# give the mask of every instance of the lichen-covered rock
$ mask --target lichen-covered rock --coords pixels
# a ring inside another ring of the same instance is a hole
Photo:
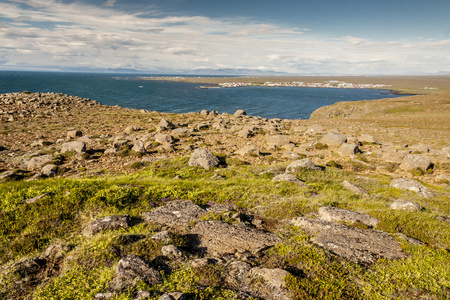
[[[209,169],[216,166],[220,163],[219,159],[210,151],[206,149],[195,149],[193,154],[190,159],[188,163],[189,166],[198,166],[208,170]]]
[[[419,182],[411,179],[403,178],[399,178],[395,179],[391,182],[390,186],[398,188],[404,190],[414,191],[415,192],[419,195],[425,198],[430,198],[434,197],[434,193],[432,193],[429,189]]]
[[[400,168],[406,171],[411,171],[417,169],[419,169],[425,172],[431,167],[431,159],[428,157],[413,154],[409,154],[404,157],[401,164],[400,163]]]
[[[198,236],[199,243],[198,248],[205,250],[208,254],[215,255],[233,254],[239,251],[248,251],[255,253],[279,243],[281,240],[277,235],[252,228],[247,227],[242,224],[233,225],[219,221],[204,221],[196,224],[194,228],[191,230],[190,234]]]
[[[207,212],[197,205],[187,200],[178,200],[176,201],[172,201],[166,204],[165,206],[154,209],[151,211],[142,213],[143,219],[147,222],[154,222],[159,224],[166,225],[172,227],[181,227],[189,224],[193,221],[198,219]]]
[[[122,228],[128,228],[130,220],[128,215],[114,215],[110,216],[104,217],[93,222],[88,225],[85,230],[86,234],[90,235],[94,235],[102,231],[109,230],[116,230]]]
[[[116,269],[116,275],[115,279],[111,282],[110,286],[112,290],[117,291],[121,291],[125,289],[129,288],[138,282],[142,281],[152,286],[158,284],[162,283],[162,278],[159,272],[155,269],[149,266],[149,264],[140,257],[136,255],[129,255],[118,262]]]
[[[177,258],[182,256],[183,255],[181,251],[174,245],[165,245],[167,246],[163,246],[161,250],[162,255],[170,257],[175,257]]]
[[[305,158],[303,159],[294,161],[288,165],[285,171],[287,173],[294,174],[299,172],[300,170],[305,169],[320,170],[320,167],[317,167],[314,163],[310,158]]]
[[[330,222],[318,219],[314,219],[299,217],[291,220],[291,224],[305,229],[312,233],[315,237],[310,240],[314,243],[336,254],[356,263],[367,265],[374,263],[380,258],[391,259],[398,259],[405,258],[406,254],[402,251],[398,242],[392,236],[385,232],[371,229],[363,229],[350,227],[337,223]]]
[[[26,165],[27,165],[27,170],[37,170],[41,169],[44,165],[49,163],[53,160],[53,156],[50,154],[46,155],[43,155],[34,157],[29,160]]]
[[[360,152],[359,147],[355,144],[353,144],[343,143],[336,151],[339,155],[344,156],[352,156]]]
[[[360,222],[370,227],[375,227],[379,222],[379,220],[371,217],[367,215],[352,211],[347,210],[340,208],[327,206],[323,206],[319,208],[318,213],[321,219],[332,222],[339,222],[339,221],[347,223],[353,223]]]
[[[144,144],[144,142],[140,140],[136,140],[134,143],[134,144],[131,150],[138,153],[145,153],[146,151]]]
[[[347,137],[344,135],[336,133],[329,133],[325,135],[324,135],[320,141],[321,143],[326,144],[329,146],[333,146],[337,147],[346,142],[347,141]]]
[[[290,136],[286,135],[267,135],[266,137],[266,141],[269,145],[273,145],[280,146],[286,145],[290,143]]]
[[[160,143],[161,144],[172,144],[174,140],[174,139],[171,135],[162,133],[157,133],[154,138],[156,142]]]
[[[396,210],[402,210],[414,212],[416,211],[420,211],[422,208],[422,206],[416,202],[403,199],[396,199],[390,206],[390,208]]]
[[[84,142],[74,141],[73,142],[69,142],[62,144],[61,151],[61,153],[64,153],[73,151],[77,153],[82,153],[86,152],[86,145]]]
[[[367,196],[368,195],[367,191],[360,187],[346,180],[344,180],[343,183],[343,187],[352,192],[363,196]]]

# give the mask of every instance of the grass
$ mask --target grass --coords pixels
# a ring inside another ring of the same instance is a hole
[[[435,217],[450,213],[448,204],[450,192],[448,188],[428,186],[438,195],[432,199],[422,199],[412,192],[405,192],[389,186],[390,176],[383,175],[361,178],[354,173],[328,166],[323,170],[303,170],[294,175],[310,187],[299,187],[293,183],[273,182],[267,166],[253,166],[235,162],[224,155],[220,159],[228,166],[209,170],[188,166],[188,157],[157,161],[131,175],[93,177],[77,179],[49,179],[30,182],[19,181],[0,184],[0,266],[8,266],[22,259],[38,256],[51,244],[62,243],[69,245],[63,270],[59,276],[29,284],[20,296],[36,299],[92,299],[95,293],[107,291],[109,282],[114,274],[116,264],[123,255],[136,254],[144,258],[163,275],[164,281],[162,285],[147,288],[154,293],[154,300],[163,292],[179,291],[192,293],[196,299],[230,299],[237,293],[228,288],[223,279],[223,272],[218,265],[195,270],[184,265],[172,266],[172,272],[166,274],[164,266],[167,262],[160,258],[161,243],[150,239],[151,235],[160,230],[159,226],[151,226],[141,220],[141,214],[174,199],[187,199],[205,207],[210,203],[225,203],[244,213],[256,213],[267,220],[280,221],[315,212],[321,205],[330,205],[366,213],[381,220],[377,228],[392,233],[400,232],[423,241],[425,246],[414,246],[403,243],[402,248],[410,255],[407,259],[396,261],[380,261],[371,267],[362,267],[341,259],[309,242],[310,237],[299,229],[288,226],[278,230],[284,241],[264,254],[257,263],[266,267],[280,267],[290,271],[287,281],[288,289],[296,299],[411,299],[425,294],[442,300],[449,296],[450,272],[447,267],[450,261],[450,226]],[[113,214],[129,214],[134,225],[130,228],[102,233],[94,237],[84,237],[81,230],[92,221]],[[418,202],[426,208],[422,211],[411,213],[389,209],[390,198],[403,198]],[[2,273],[0,281],[0,298],[15,299],[17,276]],[[342,180],[349,180],[369,191],[371,198],[356,195],[342,187]],[[205,220],[219,220],[234,222],[227,214],[210,214],[203,216]],[[181,233],[171,232],[172,240],[185,251],[185,238]],[[44,194],[50,194],[33,204],[25,204],[24,200]],[[114,299],[132,299],[135,288],[118,296]],[[223,180],[210,179],[215,174],[222,175]],[[182,179],[173,179],[178,174]]]

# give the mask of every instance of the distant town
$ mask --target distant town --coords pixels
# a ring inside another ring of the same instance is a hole
[[[281,87],[301,87],[324,88],[335,88],[356,89],[360,89],[385,88],[393,86],[391,85],[382,84],[362,83],[351,83],[343,81],[333,80],[329,80],[322,82],[310,83],[299,81],[271,82],[272,81],[260,82],[230,82],[210,83],[206,85],[201,85],[198,87],[203,89],[216,88],[232,88],[252,86]],[[164,80],[168,81],[193,82],[193,77],[169,76],[152,76],[150,77],[140,77],[137,79],[152,80]],[[195,81],[200,83],[199,78],[195,78]]]
[[[229,88],[249,86],[256,86],[279,87],[304,87],[327,88],[345,88],[349,89],[366,88],[382,88],[389,87],[392,85],[378,84],[359,84],[349,83],[341,81],[326,81],[322,83],[311,83],[299,82],[293,81],[295,82],[268,82],[260,83],[238,82],[229,82],[219,83],[218,85],[225,88]]]

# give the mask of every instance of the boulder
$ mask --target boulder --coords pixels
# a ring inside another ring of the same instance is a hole
[[[81,153],[79,154],[86,152],[86,145],[84,142],[74,141],[73,142],[69,142],[62,144],[61,151],[61,153],[64,153],[74,151],[77,153]]]
[[[174,142],[174,138],[171,135],[167,134],[159,133],[154,136],[155,141],[159,143],[160,144],[171,144]]]
[[[170,129],[174,129],[175,127],[176,126],[167,120],[168,119],[162,118],[159,124],[158,125],[158,129],[165,130]]]
[[[175,257],[177,258],[182,256],[182,252],[174,245],[165,245],[167,246],[163,246],[161,250],[162,255],[170,257]]]
[[[363,134],[357,139],[361,142],[365,143],[378,144],[378,142],[376,138],[371,135],[367,134]]]
[[[314,163],[310,158],[305,158],[303,159],[294,161],[288,165],[285,171],[287,173],[293,174],[297,173],[303,169],[320,170],[320,167],[317,167]]]
[[[49,163],[53,160],[53,156],[50,154],[46,155],[38,156],[32,158],[27,162],[26,167],[27,165],[27,170],[36,170],[40,169],[45,165]]]
[[[320,142],[329,146],[333,146],[337,147],[346,142],[347,141],[347,137],[344,135],[336,133],[329,133],[325,135],[324,135],[320,141]]]
[[[401,165],[400,163],[400,168],[406,171],[411,171],[415,169],[420,169],[425,172],[432,166],[431,161],[432,160],[428,157],[412,154],[407,154],[403,159]]]
[[[235,152],[237,154],[243,156],[248,155],[252,155],[259,156],[260,154],[260,149],[255,145],[251,144],[247,144]]]
[[[207,212],[197,205],[187,200],[176,200],[168,203],[164,206],[156,208],[149,212],[142,213],[142,216],[145,221],[150,223],[152,222],[172,227],[180,227],[188,225],[193,221],[198,219]]]
[[[401,178],[397,178],[399,179],[394,179],[390,184],[390,186],[398,188],[402,190],[407,190],[416,192],[416,193],[422,197],[429,198],[435,197],[434,196],[434,195],[429,189],[419,182],[411,179]]]
[[[146,151],[144,144],[144,142],[140,140],[136,140],[134,143],[134,144],[131,150],[138,153],[145,153]]]
[[[168,231],[166,230],[159,232],[155,234],[151,237],[152,239],[160,241],[164,243],[169,243],[171,240],[171,238]]]
[[[140,257],[136,255],[129,255],[118,262],[116,269],[116,278],[111,282],[110,286],[112,290],[117,291],[121,291],[129,288],[141,280],[151,286],[162,283],[162,278],[160,274],[157,270],[150,267],[149,264]]]
[[[286,287],[285,277],[290,273],[280,268],[272,269],[255,267],[249,271],[247,280],[249,285],[251,286],[255,279],[259,278],[263,279],[263,283],[257,282],[255,287],[258,295],[268,300],[288,300],[292,299],[287,290]]]
[[[206,149],[195,149],[193,154],[190,159],[188,163],[189,166],[198,166],[208,170],[209,169],[216,166],[220,163],[219,159],[210,151]]]
[[[331,222],[338,222],[353,223],[360,222],[370,227],[376,227],[380,220],[371,217],[367,215],[352,211],[335,207],[325,206],[319,207],[318,213],[321,219]]]
[[[398,259],[405,258],[406,254],[401,250],[400,245],[395,238],[385,232],[371,229],[362,229],[317,219],[300,217],[292,219],[291,224],[298,226],[308,231],[315,236],[311,241],[337,255],[345,258],[353,262],[364,265],[369,265],[376,262],[379,258],[390,259]]]
[[[402,199],[396,199],[390,206],[390,208],[396,210],[402,210],[414,212],[419,211],[422,209],[422,206],[416,202]]]
[[[80,137],[82,136],[82,132],[77,130],[72,130],[67,132],[67,139],[70,139]]]
[[[362,196],[368,196],[368,195],[367,191],[360,187],[346,180],[344,180],[343,183],[343,187],[352,192],[358,194]]]
[[[291,174],[287,174],[286,173],[282,174],[279,174],[275,176],[272,180],[274,182],[278,182],[283,181],[288,182],[292,182],[298,185],[299,186],[306,186],[306,184],[301,181]]]
[[[178,128],[173,130],[172,129],[171,134],[172,136],[181,137],[187,137],[191,135],[191,130],[187,128]]]
[[[47,164],[41,169],[41,173],[46,176],[49,177],[51,177],[55,175],[56,174],[57,166],[54,164]]]
[[[248,227],[242,224],[233,225],[220,221],[203,221],[196,224],[189,234],[198,236],[198,243],[197,247],[211,255],[216,255],[220,256],[226,254],[233,254],[237,252],[248,251],[256,253],[269,247],[273,246],[282,240],[275,234]]]
[[[132,133],[132,132],[141,130],[142,129],[135,125],[129,125],[131,126],[127,126],[124,130],[124,133]]]
[[[128,228],[130,222],[129,215],[114,215],[110,216],[104,217],[93,222],[88,225],[85,230],[86,234],[90,235],[94,235],[102,231],[109,230],[116,230],[122,228]]]
[[[360,152],[359,148],[356,144],[352,144],[344,143],[335,151],[340,155],[343,156],[352,156]]]
[[[234,114],[234,116],[238,117],[241,116],[246,116],[247,114],[244,110],[241,109],[237,110]]]
[[[290,136],[286,135],[267,135],[266,138],[266,142],[269,144],[279,146],[285,145],[290,143]]]

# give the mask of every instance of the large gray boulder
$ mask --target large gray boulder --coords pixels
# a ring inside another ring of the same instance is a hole
[[[162,283],[162,278],[159,272],[155,269],[149,266],[149,264],[140,257],[136,255],[129,255],[118,262],[116,269],[116,278],[111,282],[110,286],[112,290],[117,291],[121,291],[129,288],[134,285],[140,281],[142,281],[152,286],[158,284]]]
[[[187,137],[191,135],[191,130],[188,128],[178,128],[173,130],[172,129],[171,134],[172,136],[183,137]]]
[[[291,224],[302,228],[308,231],[314,235],[311,241],[337,255],[359,264],[368,265],[376,262],[379,258],[390,259],[398,259],[405,258],[406,254],[402,251],[399,244],[394,237],[385,232],[371,229],[362,229],[317,219],[299,217],[291,220]]]
[[[247,114],[244,110],[240,109],[238,109],[234,114],[234,116],[238,116],[236,117],[242,116],[246,116]]]
[[[344,135],[336,133],[329,133],[325,135],[324,135],[320,141],[321,143],[326,144],[329,146],[333,146],[337,147],[346,142],[347,141],[347,137]]]
[[[182,227],[188,225],[192,222],[200,218],[206,211],[197,205],[187,200],[179,200],[175,201],[172,201],[165,205],[165,206],[154,209],[151,211],[142,213],[142,216],[145,221],[149,223],[153,222],[156,223],[172,227]]]
[[[411,171],[415,169],[419,169],[425,172],[432,166],[431,161],[432,160],[428,157],[417,155],[411,154],[407,154],[403,159],[401,165],[400,163],[400,168],[406,171]]]
[[[204,221],[196,224],[189,233],[198,236],[199,243],[197,246],[201,249],[205,250],[208,254],[218,256],[226,254],[233,254],[237,252],[248,251],[254,253],[258,252],[279,243],[282,240],[275,234],[248,227],[242,224],[233,225],[219,221]]]
[[[305,158],[303,159],[294,161],[288,165],[285,171],[287,173],[294,174],[299,172],[300,170],[305,169],[320,170],[320,167],[317,167],[314,163],[310,158]]]
[[[208,170],[209,169],[216,166],[220,163],[219,159],[210,151],[206,149],[195,149],[193,154],[190,159],[188,163],[189,166],[198,166]]]
[[[379,222],[379,220],[371,217],[367,215],[352,211],[340,208],[327,206],[323,206],[319,208],[318,213],[321,219],[331,222],[339,222],[339,221],[347,223],[353,223],[360,222],[370,227],[375,227]]]
[[[286,145],[290,143],[290,136],[286,135],[267,135],[266,138],[266,142],[271,145],[281,146]]]
[[[136,140],[134,143],[134,144],[131,150],[138,153],[145,153],[146,151],[144,144],[144,142],[140,140]]]
[[[158,125],[158,129],[162,130],[173,129],[175,128],[175,125],[171,123],[171,122],[164,118],[163,117]]]
[[[396,199],[390,206],[390,208],[396,210],[401,210],[413,212],[420,211],[422,208],[422,206],[416,202],[403,199]]]
[[[86,152],[86,145],[84,142],[74,141],[73,142],[69,142],[62,144],[61,151],[61,153],[64,153],[73,151],[80,154]]]
[[[368,195],[367,191],[360,187],[346,180],[344,180],[343,183],[343,187],[352,192],[358,194],[362,196],[368,196]]]
[[[391,183],[390,186],[398,188],[404,190],[414,191],[415,192],[419,195],[426,198],[430,198],[434,197],[434,193],[432,193],[429,189],[419,182],[411,179],[403,178],[396,178],[398,179],[394,179]]]
[[[114,215],[110,216],[104,217],[93,222],[88,225],[85,229],[85,233],[89,235],[94,235],[102,231],[109,230],[116,230],[122,228],[128,228],[129,226],[130,220],[129,215]]]
[[[27,165],[27,170],[40,170],[44,165],[49,163],[53,160],[53,156],[50,154],[46,155],[38,156],[32,158],[27,162],[26,167]]]
[[[344,156],[352,156],[360,152],[359,147],[355,144],[353,144],[343,143],[336,151],[339,155]]]
[[[155,141],[159,143],[160,144],[172,144],[174,141],[174,139],[171,135],[162,133],[159,133],[154,136]]]

